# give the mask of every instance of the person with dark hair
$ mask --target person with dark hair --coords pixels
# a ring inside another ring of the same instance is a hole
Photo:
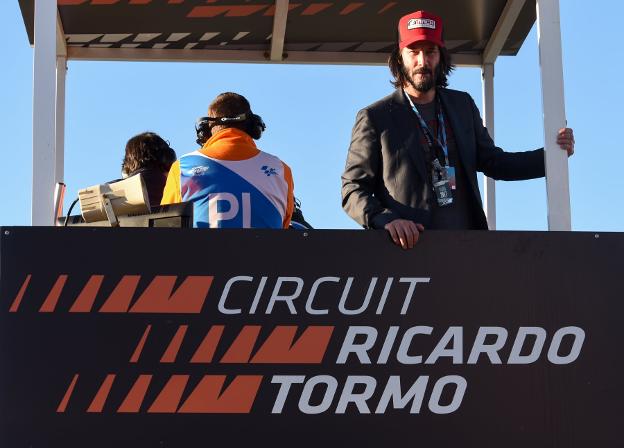
[[[543,149],[510,154],[496,147],[483,123],[474,101],[468,93],[447,89],[449,75],[453,69],[451,56],[443,40],[441,18],[424,11],[417,11],[401,18],[398,27],[398,41],[387,62],[394,79],[395,92],[360,111],[357,115],[342,181],[342,205],[346,212],[365,228],[386,229],[394,242],[404,248],[412,248],[424,229],[488,229],[487,222],[483,211],[476,173],[480,171],[497,180],[523,180],[545,176]],[[557,144],[571,156],[574,151],[574,138],[572,128],[558,130]]]
[[[183,155],[171,168],[161,203],[166,204],[190,201],[194,206],[194,227],[205,228],[288,228],[294,210],[293,181],[290,168],[278,158],[257,148],[254,141],[259,139],[266,127],[261,118],[253,113],[247,98],[235,93],[228,92],[218,95],[210,105],[207,117],[200,118],[196,126],[197,142],[202,146],[200,150]]]
[[[125,178],[140,174],[143,178],[146,185],[149,198],[150,206],[156,206],[160,204],[168,173],[172,165],[176,160],[176,156],[175,152],[166,141],[161,138],[158,134],[151,132],[145,132],[135,136],[128,140],[125,150],[125,154],[122,163],[122,176]]]

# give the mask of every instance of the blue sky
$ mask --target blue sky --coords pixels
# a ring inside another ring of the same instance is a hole
[[[340,207],[340,179],[356,111],[391,92],[387,67],[177,63],[69,62],[67,85],[65,174],[67,205],[78,189],[118,177],[126,139],[149,129],[168,139],[179,155],[196,149],[193,125],[197,117],[204,115],[211,99],[222,91],[236,91],[248,97],[254,110],[267,122],[267,130],[257,146],[282,158],[293,169],[296,196],[302,200],[305,217],[317,228],[359,228]],[[624,88],[620,82],[622,63],[619,32],[624,3],[605,0],[586,1],[566,0],[560,1],[567,122],[575,130],[576,154],[569,160],[573,230],[624,231],[624,177],[620,174],[624,156],[620,133]],[[0,180],[1,201],[0,225],[29,225],[32,176],[32,55],[17,0],[0,1],[0,27],[5,37],[0,42],[3,65],[0,75],[0,129],[3,140],[4,173]],[[542,147],[543,133],[537,41],[534,27],[517,57],[499,57],[495,69],[495,142],[510,152]],[[509,230],[547,230],[545,181],[541,179],[522,182],[497,182],[498,229]],[[449,80],[452,88],[468,91],[481,106],[481,78],[480,69],[458,69]]]

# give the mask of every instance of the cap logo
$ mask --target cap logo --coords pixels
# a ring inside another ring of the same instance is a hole
[[[408,21],[407,26],[408,30],[420,28],[425,28],[436,29],[436,25],[435,20],[423,18],[413,18]]]

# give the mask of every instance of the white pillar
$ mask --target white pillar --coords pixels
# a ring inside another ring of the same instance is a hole
[[[548,230],[567,231],[571,230],[571,217],[567,153],[559,148],[556,142],[557,130],[566,126],[563,80],[563,70],[561,40],[559,4],[558,0],[537,0],[536,5],[537,12],[539,56],[540,64],[543,111],[546,176],[546,181],[548,208]]]
[[[491,138],[494,139],[494,63],[485,63],[482,67],[482,90],[483,120],[486,127]],[[484,175],[484,209],[487,219],[489,230],[496,230],[496,213],[495,180]]]
[[[56,48],[57,4],[56,0],[35,0],[33,86],[33,167],[31,221],[32,225],[53,225],[54,207],[53,199],[55,183],[55,127],[56,55]]]
[[[56,63],[56,94],[55,139],[55,183],[60,182],[64,182],[64,151],[65,129],[65,93],[67,66],[67,57],[59,56]]]
[[[271,42],[270,60],[275,61],[283,61],[283,54],[285,34],[289,8],[289,0],[275,0],[275,9]]]

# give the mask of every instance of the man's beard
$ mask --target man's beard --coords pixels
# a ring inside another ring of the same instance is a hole
[[[424,67],[419,69],[414,70],[411,74],[405,73],[407,79],[409,84],[417,91],[422,93],[430,91],[436,84],[436,79],[437,77],[433,70]],[[421,77],[419,81],[415,81],[416,75],[420,74],[426,74],[430,76]]]

